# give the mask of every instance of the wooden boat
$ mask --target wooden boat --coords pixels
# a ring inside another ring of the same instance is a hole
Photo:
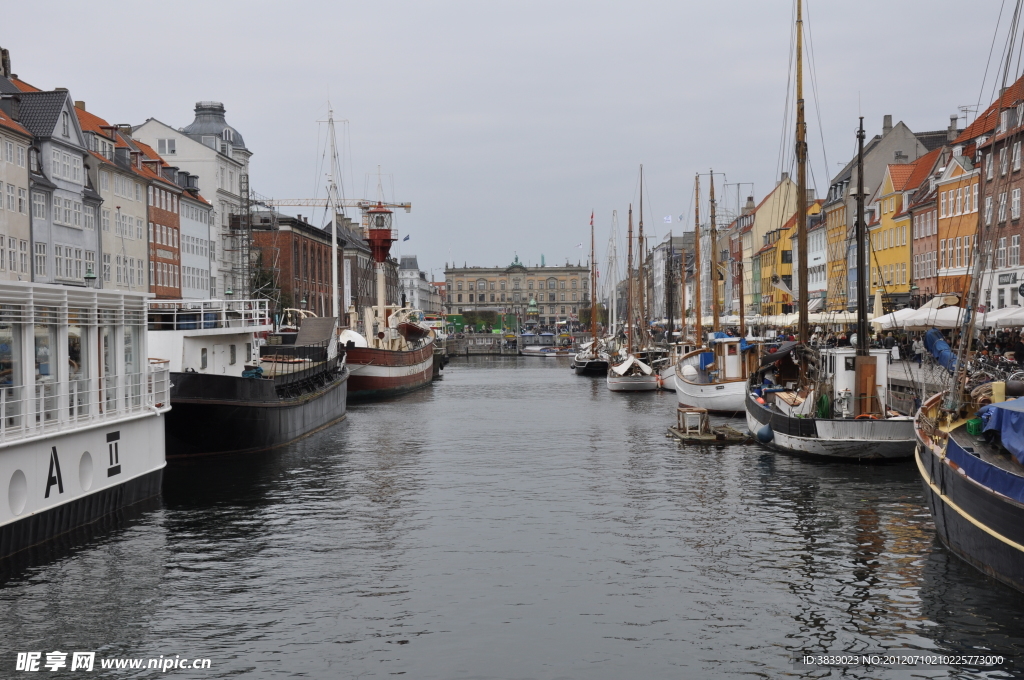
[[[831,348],[819,350],[808,345],[808,304],[799,304],[798,342],[783,343],[775,353],[763,352],[758,368],[751,372],[745,397],[747,426],[761,444],[782,452],[846,460],[875,460],[911,457],[915,443],[912,417],[888,408],[888,350],[869,350],[868,344],[866,247],[859,247],[857,253],[858,345],[854,348]],[[797,197],[798,301],[808,301],[807,256],[806,143],[802,104],[797,107],[796,152],[798,167]],[[863,147],[864,133],[862,117],[858,131],[857,210],[855,243],[865,244]],[[797,100],[802,101],[802,1],[797,0],[796,27]]]

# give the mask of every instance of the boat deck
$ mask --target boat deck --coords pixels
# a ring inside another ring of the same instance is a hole
[[[1024,467],[1010,454],[1000,446],[987,442],[984,437],[969,434],[965,426],[956,429],[950,434],[953,438],[964,450],[977,456],[982,460],[1003,470],[1019,476],[1024,477]]]

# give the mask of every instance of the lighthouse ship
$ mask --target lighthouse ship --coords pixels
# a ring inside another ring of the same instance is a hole
[[[0,283],[0,496],[0,559],[91,523],[160,493],[165,460],[164,439],[165,413],[170,409],[167,362],[148,359],[145,295],[22,282]]]
[[[423,311],[386,305],[385,269],[391,246],[398,238],[392,227],[393,213],[380,202],[367,209],[368,225],[366,236],[375,263],[377,304],[364,310],[365,339],[354,333],[347,333],[342,336],[347,345],[345,350],[351,373],[349,380],[348,393],[349,400],[360,400],[384,398],[416,390],[431,383],[433,372],[435,337],[434,331],[425,324]]]

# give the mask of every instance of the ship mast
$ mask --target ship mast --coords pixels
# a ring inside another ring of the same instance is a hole
[[[864,357],[869,356],[869,340],[867,316],[867,302],[868,288],[865,274],[867,270],[867,249],[865,244],[864,203],[864,183],[863,150],[865,135],[863,124],[863,117],[860,117],[860,124],[857,132],[858,148],[857,168],[858,180],[856,200],[856,225],[855,230],[857,261],[857,340],[856,355]]]
[[[797,215],[797,225],[798,327],[798,341],[805,344],[809,342],[808,313],[809,301],[808,297],[807,246],[807,190],[806,175],[807,153],[806,130],[803,90],[802,55],[802,0],[797,0],[796,31],[796,97],[797,101],[796,116],[796,142],[798,210]]]
[[[716,209],[713,176],[713,170],[710,170],[710,231],[709,235],[710,247],[710,260],[709,265],[712,307],[712,327],[714,332],[720,331],[718,304],[718,272],[717,249]]]
[[[591,228],[591,255],[590,259],[591,269],[591,283],[590,287],[591,297],[591,317],[592,351],[595,357],[597,349],[597,305],[596,301],[597,279],[595,255],[595,248],[594,225],[593,221],[594,215],[592,210],[590,226]]]
[[[638,292],[640,304],[639,303],[640,327],[643,329],[640,333],[642,342],[646,342],[647,320],[647,301],[646,297],[647,289],[646,282],[644,237],[643,232],[643,168],[641,164],[640,169],[640,210],[639,217],[638,252],[638,280],[640,288]],[[637,349],[644,349],[642,345]]]
[[[695,256],[694,297],[694,305],[696,316],[696,343],[698,347],[702,346],[704,341],[703,336],[703,328],[702,317],[703,309],[702,305],[701,284],[702,273],[701,268],[700,225],[699,206],[699,173],[695,177],[695,247],[694,252]]]
[[[333,215],[331,233],[331,274],[332,296],[332,314],[335,319],[340,319],[338,276],[338,244],[337,234],[339,218],[341,214],[341,205],[337,183],[338,173],[338,164],[337,151],[333,113],[333,109],[329,104],[328,127],[331,149],[331,173],[328,179],[328,194],[333,210]]]
[[[632,206],[630,203],[628,215],[627,240],[627,289],[626,312],[627,351],[630,356],[633,352],[633,347],[634,321],[632,317],[633,293],[633,246],[632,239],[633,235]]]

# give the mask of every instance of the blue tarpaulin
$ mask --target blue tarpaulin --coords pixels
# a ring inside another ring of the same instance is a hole
[[[739,343],[740,351],[742,352],[746,351],[755,347],[756,346],[752,344],[747,342],[745,337],[741,338]]]
[[[700,370],[705,370],[709,366],[713,364],[715,359],[715,356],[713,352],[702,352],[699,356],[699,366]]]
[[[971,479],[986,487],[1018,502],[1024,503],[1024,478],[1002,469],[966,452],[956,441],[950,438],[945,455],[954,463]],[[1024,415],[1020,412],[1002,411],[1016,415]]]
[[[988,405],[982,408],[978,412],[984,423],[983,432],[995,431],[999,434],[1002,445],[1020,462],[1024,465],[1024,397],[1016,399]]]
[[[936,360],[941,365],[952,373],[956,364],[956,357],[945,340],[940,330],[934,328],[925,334],[924,339],[925,347]]]

